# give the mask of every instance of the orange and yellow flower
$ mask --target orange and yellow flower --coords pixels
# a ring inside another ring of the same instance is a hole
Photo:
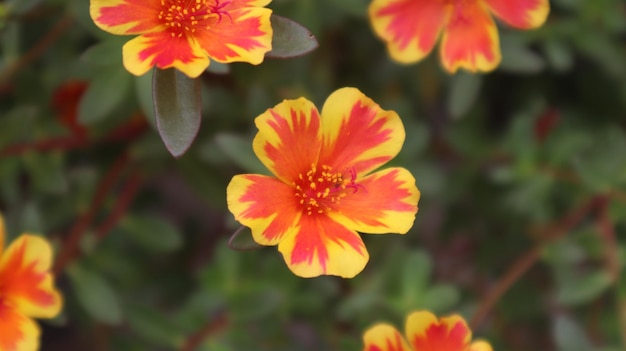
[[[96,25],[105,31],[119,35],[140,35],[123,45],[123,63],[128,71],[136,75],[142,75],[155,66],[162,69],[174,67],[192,78],[199,76],[209,65],[210,59],[221,63],[244,62],[259,64],[263,61],[265,53],[271,50],[272,30],[270,22],[271,10],[263,7],[272,0],[91,0],[90,13]]]
[[[549,12],[549,0],[373,0],[369,8],[369,16],[375,32],[386,44],[390,55],[395,61],[407,64],[417,62],[430,53],[441,33],[440,56],[443,67],[448,71],[454,73],[459,67],[472,72],[480,71],[487,72],[496,68],[501,60],[498,32],[491,14],[514,28],[525,29],[537,28],[544,23]]]
[[[492,351],[492,347],[488,342],[480,340],[472,342],[472,333],[463,318],[458,315],[453,315],[446,317],[438,318],[429,311],[417,311],[410,314],[407,318],[405,330],[406,340],[398,330],[391,325],[384,323],[377,324],[367,330],[363,336],[364,344],[364,351]]]
[[[254,152],[275,177],[252,174],[236,175],[227,187],[228,208],[239,222],[251,229],[254,240],[261,245],[277,245],[289,268],[298,276],[311,277],[322,275],[355,276],[365,267],[369,257],[359,233],[406,233],[412,226],[417,210],[419,195],[413,176],[405,169],[396,167],[371,173],[397,155],[404,141],[405,133],[400,117],[394,111],[386,111],[355,88],[344,88],[336,91],[328,97],[320,114],[315,106],[307,99],[286,100],[258,116],[255,121],[259,130],[253,142]]]
[[[19,237],[3,252],[5,235],[3,218],[0,214],[0,351],[31,351],[39,349],[39,328],[32,318],[52,318],[60,312],[62,304],[62,300],[60,295],[53,285],[53,276],[49,271],[52,261],[52,248],[48,241],[41,237],[28,234],[23,234]]]

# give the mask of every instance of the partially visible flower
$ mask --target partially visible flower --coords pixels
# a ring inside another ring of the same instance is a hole
[[[358,233],[405,233],[412,227],[420,194],[413,177],[406,169],[395,167],[373,172],[398,154],[404,141],[405,133],[400,117],[394,111],[386,111],[355,88],[342,88],[330,95],[324,105],[320,116],[316,107],[307,99],[286,100],[258,116],[255,121],[259,130],[253,142],[254,152],[275,177],[253,174],[236,175],[227,187],[228,207],[237,221],[251,228],[254,240],[261,245],[277,245],[289,268],[298,276],[311,277],[322,275],[355,276],[365,267],[369,257],[363,242]]]
[[[62,298],[53,285],[53,276],[49,271],[52,261],[52,249],[50,243],[44,238],[28,234],[23,234],[15,240],[3,252],[5,234],[3,218],[0,214],[0,351],[31,351],[39,349],[39,339],[40,329],[32,318],[52,318],[60,312],[62,304]]]
[[[91,0],[90,13],[96,25],[107,32],[120,35],[140,35],[123,45],[123,63],[127,70],[134,75],[142,75],[155,66],[162,69],[174,67],[192,78],[199,76],[209,65],[210,59],[221,63],[244,62],[259,64],[263,61],[265,53],[271,50],[272,30],[270,22],[271,10],[263,7],[272,0]]]
[[[549,0],[373,0],[369,8],[369,16],[375,32],[386,44],[390,55],[395,61],[407,64],[417,62],[430,53],[441,34],[440,54],[442,65],[448,71],[454,73],[459,67],[472,72],[480,71],[487,72],[496,68],[501,60],[497,27],[492,18],[491,13],[510,26],[521,29],[537,28],[544,23],[549,12]]]
[[[87,82],[78,80],[73,80],[62,83],[54,92],[52,99],[52,106],[56,113],[59,122],[72,131],[73,135],[86,136],[87,132],[87,128],[78,122],[78,107],[80,100],[87,88]]]
[[[453,315],[446,317],[438,318],[429,311],[417,311],[412,313],[407,317],[405,333],[406,340],[397,329],[387,323],[379,323],[368,329],[364,334],[364,351],[492,351],[492,347],[488,342],[480,340],[472,342],[472,334],[464,319],[458,315]]]

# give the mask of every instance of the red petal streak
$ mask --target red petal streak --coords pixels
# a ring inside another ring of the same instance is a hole
[[[500,57],[496,25],[482,2],[473,2],[466,1],[458,3],[455,7],[444,33],[441,46],[441,56],[444,67],[451,72],[455,72],[458,67],[462,67],[472,71],[487,71],[493,69],[499,63]]]
[[[263,148],[266,154],[273,164],[270,167],[273,171],[275,175],[284,180],[291,181],[298,179],[298,175],[305,172],[310,169],[312,164],[317,162],[319,152],[320,138],[320,118],[317,109],[298,113],[292,109],[289,116],[283,116],[271,108],[270,111],[272,119],[267,120],[268,125],[274,130],[280,142],[276,147],[266,142]],[[305,113],[310,115],[308,123]]]
[[[124,34],[132,34],[145,33],[149,31],[153,31],[163,24],[159,21],[158,16],[163,7],[160,0],[125,0],[120,5],[112,7],[101,7],[99,16],[93,19],[98,23],[110,27],[114,27],[133,23],[134,25],[126,30]]]
[[[356,223],[361,223],[370,226],[386,228],[397,223],[386,223],[382,221],[387,211],[416,213],[417,209],[416,205],[407,203],[414,201],[410,199],[412,195],[404,181],[396,179],[401,169],[396,168],[389,172],[385,171],[376,172],[364,178],[357,183],[362,186],[353,191],[349,189],[346,197],[342,198],[338,208],[341,215]]]
[[[385,344],[384,348],[380,348],[379,346],[375,345],[371,345],[368,347],[366,347],[365,351],[411,351],[405,349],[402,344],[402,337],[399,332],[398,334],[397,331],[394,336],[395,336],[394,340],[389,338],[385,339],[386,344]]]
[[[202,58],[194,54],[189,41],[194,39],[183,36],[181,37],[172,37],[170,33],[166,32],[144,34],[146,47],[140,51],[138,57],[139,61],[150,61],[151,66],[155,65],[162,69],[168,68],[173,66],[174,62],[179,62],[186,64]]]
[[[0,295],[0,350],[16,350],[20,342],[27,336],[27,332],[23,330],[24,324],[29,322],[28,318],[20,313],[14,308],[12,308]]]
[[[465,339],[469,331],[463,323],[458,322],[450,330],[445,323],[439,323],[431,325],[425,332],[425,335],[418,335],[413,339],[412,344],[415,349],[419,351],[423,350],[432,351],[465,351],[468,346]]]
[[[547,0],[486,0],[486,2],[495,15],[507,24],[517,28],[526,29],[535,27],[538,22],[543,22],[543,18],[539,21],[533,18],[531,13],[547,6]]]
[[[360,101],[353,106],[349,112],[349,117],[343,120],[336,137],[331,140],[325,139],[320,154],[320,164],[324,164],[332,166],[335,170],[348,170],[348,168],[354,168],[358,174],[369,171],[385,163],[396,155],[384,155],[362,159],[363,154],[389,141],[391,137],[393,130],[386,125],[387,119],[378,115],[382,110],[364,105]],[[338,116],[329,116],[326,118],[338,118]]]
[[[241,217],[249,219],[263,219],[276,215],[276,216],[262,234],[269,241],[276,240],[283,236],[288,228],[294,225],[299,213],[297,210],[299,205],[296,200],[293,189],[275,178],[257,175],[245,175],[244,177],[252,182],[244,194],[238,201],[243,203],[247,203],[247,209],[242,213]]]
[[[38,306],[52,306],[55,302],[55,296],[40,287],[48,273],[35,271],[38,261],[34,260],[29,262],[25,260],[25,253],[27,240],[24,240],[22,245],[15,250],[0,269],[0,296],[10,301],[14,299],[22,299],[27,300]]]
[[[400,50],[406,49],[410,44],[418,47],[419,51],[425,54],[431,51],[436,41],[443,26],[445,17],[445,8],[443,2],[439,1],[425,0],[401,0],[392,2],[387,6],[380,9],[374,16],[391,17],[390,21],[386,29],[393,37],[385,39],[395,42]]]
[[[206,29],[197,28],[197,32],[193,35],[208,56],[217,61],[224,62],[229,62],[238,61],[242,54],[233,49],[233,46],[247,52],[264,48],[269,49],[269,44],[271,43],[270,34],[263,31],[260,17],[253,17],[243,18],[249,10],[243,9],[228,12],[228,15],[223,15],[221,20],[217,21],[214,25]],[[269,17],[271,11],[267,10],[267,16]]]
[[[321,267],[321,274],[328,274],[329,260],[341,258],[330,254],[327,246],[332,242],[345,250],[353,250],[361,255],[365,255],[365,247],[359,235],[354,232],[331,220],[326,215],[315,215],[301,217],[299,230],[295,238],[295,244],[290,256],[287,258],[290,265],[298,265],[302,264]]]

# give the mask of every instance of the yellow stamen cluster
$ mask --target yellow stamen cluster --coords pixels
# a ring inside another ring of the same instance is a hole
[[[216,19],[221,20],[222,16],[227,15],[219,6],[219,1],[201,0],[190,1],[188,0],[161,0],[161,5],[163,9],[159,12],[158,18],[166,26],[170,28],[172,37],[181,37],[185,34],[190,34],[196,32],[196,28],[200,27],[208,29],[212,22],[208,19]],[[208,2],[215,2],[215,5],[209,5]]]
[[[293,183],[296,191],[295,196],[300,199],[299,203],[303,208],[305,214],[310,215],[316,213],[321,214],[330,211],[334,205],[337,205],[346,194],[344,191],[346,187],[343,175],[339,172],[333,172],[332,167],[323,164],[319,170],[316,164],[312,164],[310,170],[304,174],[300,173],[297,181]]]

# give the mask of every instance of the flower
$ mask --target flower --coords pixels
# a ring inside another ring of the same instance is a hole
[[[369,8],[369,15],[374,31],[384,41],[391,56],[395,61],[407,64],[417,62],[429,54],[441,33],[440,56],[443,67],[453,74],[459,67],[473,72],[480,71],[487,72],[496,68],[501,60],[497,28],[492,18],[491,13],[510,26],[521,29],[537,28],[544,23],[549,12],[549,0],[373,0]]]
[[[174,67],[192,78],[199,76],[209,65],[210,59],[224,63],[240,61],[259,64],[263,61],[265,53],[271,50],[272,30],[270,22],[271,10],[263,7],[272,0],[90,0],[90,14],[96,25],[105,31],[120,35],[140,34],[123,46],[123,63],[127,70],[134,75],[142,75],[154,66],[163,69]]]
[[[261,245],[277,245],[289,268],[298,276],[311,277],[322,275],[354,276],[364,269],[369,257],[363,242],[357,232],[372,233],[406,233],[412,226],[417,210],[419,195],[413,176],[405,169],[396,167],[371,173],[395,156],[400,150],[406,135],[401,120],[395,112],[382,110],[378,105],[355,88],[344,88],[336,91],[327,98],[320,115],[316,107],[307,99],[285,100],[257,117],[255,121],[259,131],[253,141],[254,152],[275,177],[253,174],[236,175],[227,187],[228,207],[238,221],[251,229],[254,240]]]
[[[472,334],[463,318],[458,315],[453,315],[437,319],[435,315],[427,311],[417,311],[412,313],[407,317],[405,333],[408,341],[391,325],[384,323],[377,324],[367,330],[363,336],[364,344],[364,351],[492,351],[491,345],[484,340],[471,342]]]
[[[60,311],[62,304],[61,296],[53,286],[53,275],[48,272],[52,261],[52,248],[48,241],[41,237],[28,234],[23,234],[14,241],[7,249],[3,251],[5,232],[3,219],[0,214],[0,351],[30,351],[39,349],[39,328],[32,318],[51,318],[57,315]]]

